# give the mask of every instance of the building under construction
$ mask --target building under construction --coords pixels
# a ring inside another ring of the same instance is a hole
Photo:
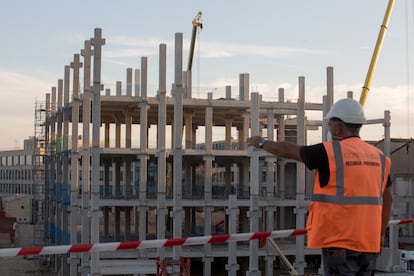
[[[160,239],[305,228],[305,220],[313,183],[313,175],[303,164],[290,160],[284,160],[247,146],[246,140],[249,136],[262,134],[270,140],[289,141],[300,144],[307,144],[307,130],[318,128],[324,136],[326,130],[322,119],[332,105],[334,93],[333,68],[328,66],[326,73],[327,93],[317,104],[305,100],[305,77],[298,77],[298,93],[296,101],[285,101],[283,87],[276,92],[272,101],[265,101],[258,92],[249,90],[249,74],[239,74],[239,89],[225,86],[226,96],[216,99],[212,92],[204,99],[192,97],[192,71],[183,71],[183,38],[181,33],[175,33],[174,81],[167,92],[166,55],[167,44],[159,44],[159,79],[157,91],[147,91],[147,57],[141,57],[140,69],[126,69],[126,84],[117,81],[115,92],[103,87],[101,79],[101,59],[105,42],[100,29],[95,29],[94,38],[85,41],[84,48],[64,70],[64,78],[46,94],[45,145],[45,221],[47,245],[77,244],[94,244],[103,242]],[[244,243],[238,242],[124,251],[80,253],[53,257],[56,270],[60,275],[156,274],[162,267],[155,259],[164,260],[167,267],[188,260],[200,264],[203,275],[212,275],[213,262],[229,275],[272,275],[280,265],[279,256],[272,247],[256,240]],[[317,268],[319,251],[307,249],[305,235],[276,241],[301,275],[308,268]],[[368,124],[376,124],[384,129],[383,151],[390,155],[390,114],[385,110],[383,118],[368,120]],[[307,120],[306,111],[319,111],[320,120]],[[224,138],[216,139],[218,131]]]

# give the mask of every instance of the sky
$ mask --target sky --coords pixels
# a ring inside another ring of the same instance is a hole
[[[125,86],[126,68],[139,68],[141,57],[148,57],[148,76],[149,96],[155,96],[158,84],[158,46],[162,43],[167,43],[167,89],[171,88],[174,77],[173,66],[174,33],[183,33],[184,41],[183,63],[186,67],[192,27],[191,22],[198,12],[202,11],[203,30],[198,33],[193,66],[193,97],[206,98],[208,92],[213,92],[213,98],[224,97],[225,85],[232,85],[233,96],[237,95],[239,74],[250,73],[250,91],[262,94],[265,101],[277,101],[278,88],[285,88],[285,99],[297,100],[298,94],[298,76],[305,76],[306,102],[321,103],[326,91],[326,68],[331,65],[334,69],[334,82],[335,100],[346,97],[347,91],[353,91],[355,100],[359,98],[389,0],[291,0],[287,1],[267,0],[258,1],[236,0],[190,0],[168,1],[157,0],[145,1],[132,0],[116,1],[103,0],[39,1],[0,1],[0,150],[22,148],[24,139],[34,135],[34,113],[36,101],[45,101],[45,96],[64,74],[64,66],[73,61],[73,55],[83,49],[84,41],[94,36],[94,28],[101,28],[106,42],[102,49],[102,82],[106,88],[114,88],[116,81],[122,81]],[[371,88],[364,109],[368,119],[383,118],[384,110],[391,111],[391,138],[413,138],[414,127],[410,127],[414,111],[413,79],[414,69],[414,2],[410,0],[396,0],[371,84]],[[378,140],[383,138],[383,126],[365,126],[361,133],[363,139]]]

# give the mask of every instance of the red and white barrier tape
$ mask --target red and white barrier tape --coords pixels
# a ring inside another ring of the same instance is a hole
[[[179,246],[197,245],[232,242],[237,241],[246,241],[273,238],[293,237],[294,236],[305,235],[308,231],[305,229],[291,229],[289,230],[281,230],[265,232],[230,234],[207,236],[153,240],[135,241],[89,244],[70,245],[47,246],[20,248],[10,248],[0,249],[0,257],[13,256],[43,255],[94,252],[131,250]],[[414,222],[414,219],[405,219],[401,220],[390,220],[388,225],[405,224]]]

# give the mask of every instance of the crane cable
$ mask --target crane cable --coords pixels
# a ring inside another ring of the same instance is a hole
[[[409,35],[409,12],[408,1],[406,0],[405,2],[406,6],[405,7],[406,35],[406,79],[407,83],[406,96],[406,101],[407,107],[406,105],[407,133],[407,138],[410,137],[410,89],[411,91],[410,82],[410,53],[409,48],[410,50]],[[413,27],[414,25],[414,7],[412,4],[411,9],[411,19],[413,20],[412,25]]]
[[[196,45],[197,49],[197,92],[200,93],[200,44],[201,44],[200,40],[201,28],[198,28],[197,31],[198,40]],[[202,22],[202,18],[201,20],[200,18],[201,22],[199,23],[203,24]]]

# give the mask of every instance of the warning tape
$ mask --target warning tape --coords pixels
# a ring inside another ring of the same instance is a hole
[[[291,229],[289,230],[282,230],[263,232],[230,234],[206,236],[152,240],[134,241],[87,244],[70,245],[46,246],[19,248],[8,248],[0,249],[0,257],[13,256],[42,255],[47,255],[75,253],[114,251],[130,250],[166,247],[183,246],[210,244],[223,243],[241,241],[260,240],[270,238],[280,238],[306,235],[307,231],[306,229]],[[414,219],[404,219],[400,220],[390,220],[388,225],[406,224],[414,222]]]

